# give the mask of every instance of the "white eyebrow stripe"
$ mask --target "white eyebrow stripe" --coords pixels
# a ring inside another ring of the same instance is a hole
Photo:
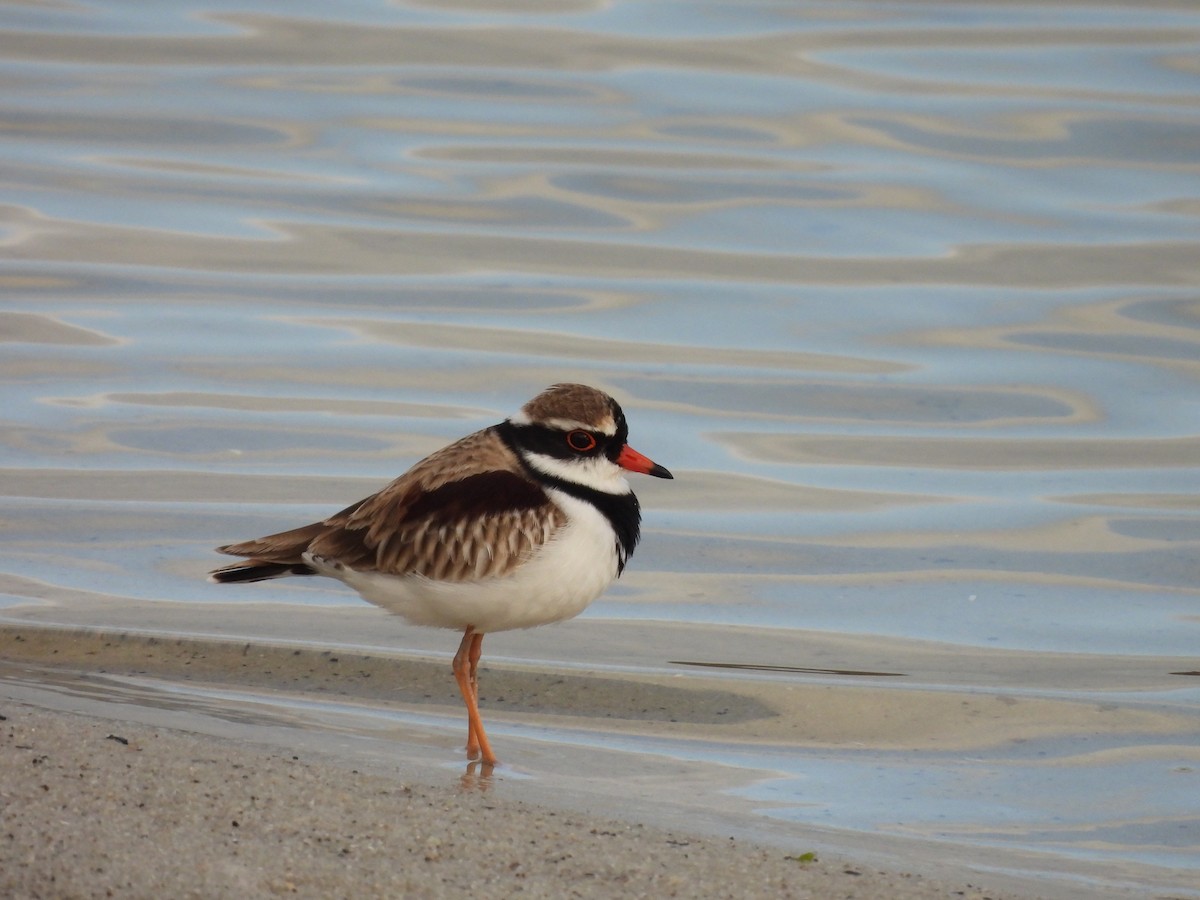
[[[614,435],[616,431],[615,424],[610,419],[598,424],[585,423],[577,420],[562,418],[552,418],[539,423],[545,426],[566,432],[578,429],[597,432],[610,437]]]
[[[597,432],[611,438],[616,434],[616,423],[609,417],[599,424],[588,423],[573,419],[556,417],[535,422],[522,410],[509,417],[509,422],[514,425],[521,426],[538,425],[566,432],[578,429]]]

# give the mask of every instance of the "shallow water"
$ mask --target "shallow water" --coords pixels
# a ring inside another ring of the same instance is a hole
[[[646,537],[621,584],[563,629],[489,637],[489,660],[590,668],[836,686],[850,682],[882,703],[961,690],[1162,714],[1179,725],[1161,734],[1080,722],[1036,736],[996,737],[970,759],[920,744],[929,723],[914,715],[908,747],[872,743],[870,721],[833,752],[817,736],[703,753],[761,777],[747,793],[767,817],[868,834],[910,833],[981,852],[1021,846],[1041,853],[1020,864],[1104,878],[1103,862],[1137,867],[1137,881],[1169,887],[1200,859],[1196,796],[1200,509],[1200,254],[1196,254],[1200,16],[1191,3],[366,3],[278,5],[230,2],[13,4],[0,11],[0,160],[6,189],[0,205],[1,612],[6,620],[449,653],[456,638],[390,623],[330,630],[327,613],[371,614],[337,587],[280,584],[221,590],[203,581],[216,544],[309,521],[364,495],[443,442],[504,417],[548,382],[579,379],[613,391],[629,414],[634,446],[674,471],[676,482],[639,481]],[[642,623],[656,639],[626,650],[606,644],[601,624]],[[636,735],[621,752],[687,755]],[[588,744],[596,735],[548,727],[541,740]],[[735,628],[740,640],[707,641],[706,625]],[[265,600],[276,615],[242,613]]]

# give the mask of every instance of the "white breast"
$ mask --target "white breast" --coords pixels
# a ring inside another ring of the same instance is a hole
[[[567,524],[528,561],[507,576],[467,582],[439,582],[420,576],[395,576],[333,568],[313,562],[323,574],[339,578],[370,602],[399,615],[414,624],[461,629],[471,626],[482,633],[525,628],[567,619],[579,614],[610,585],[618,573],[615,533],[606,518],[592,504],[551,489],[552,500],[567,514]]]

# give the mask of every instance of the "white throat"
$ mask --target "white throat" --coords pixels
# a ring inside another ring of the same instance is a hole
[[[602,492],[615,495],[630,494],[632,489],[623,474],[623,470],[606,457],[580,458],[565,460],[542,454],[521,449],[521,456],[530,467],[539,472],[568,482],[581,485]]]

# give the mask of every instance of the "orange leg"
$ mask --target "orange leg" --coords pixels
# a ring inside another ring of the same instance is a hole
[[[466,751],[469,759],[481,758],[484,766],[492,766],[498,763],[484,731],[478,707],[477,668],[481,653],[483,634],[475,631],[473,627],[468,627],[465,631],[462,641],[453,661],[453,669],[455,677],[467,708],[468,718],[468,736]]]

